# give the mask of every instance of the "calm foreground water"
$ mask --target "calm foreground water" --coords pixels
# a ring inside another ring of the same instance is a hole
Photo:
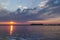
[[[20,39],[20,40],[60,40],[60,26],[13,26],[14,28],[13,28],[13,32],[12,35],[11,35],[12,37],[18,37],[18,40]],[[6,39],[7,40],[8,39],[9,40],[8,38],[8,36],[10,36],[10,26],[0,26],[0,39],[4,39],[4,40]],[[5,38],[5,39],[4,38]]]

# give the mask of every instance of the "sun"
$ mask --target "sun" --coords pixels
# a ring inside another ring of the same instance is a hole
[[[15,24],[15,22],[11,21],[10,24]]]

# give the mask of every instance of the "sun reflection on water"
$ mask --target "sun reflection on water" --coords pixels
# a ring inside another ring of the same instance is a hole
[[[10,35],[12,35],[14,30],[14,25],[13,27],[14,23],[12,20],[10,23]]]
[[[14,26],[12,25],[10,25],[10,35],[12,35],[14,30]]]

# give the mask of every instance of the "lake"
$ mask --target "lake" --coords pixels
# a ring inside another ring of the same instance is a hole
[[[16,37],[14,36],[21,38],[23,38],[27,40],[60,40],[60,26],[13,26],[13,29],[11,37],[12,36],[13,36]],[[5,37],[10,36],[10,28],[12,26],[0,26],[0,37]]]

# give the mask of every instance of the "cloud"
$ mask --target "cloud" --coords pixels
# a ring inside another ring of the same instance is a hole
[[[24,6],[23,9],[28,9],[28,7]]]
[[[22,10],[23,10],[25,11],[23,11],[20,13],[16,12],[18,13],[16,15],[15,12],[13,14],[10,14],[10,17],[12,15],[13,19],[13,20],[17,20],[21,21],[21,20],[26,21],[29,20],[27,21],[32,20],[40,20],[35,22],[40,22],[38,21],[43,22],[47,23],[46,22],[48,23],[49,21],[52,22],[54,21],[55,22],[54,20],[57,19],[56,22],[59,20],[60,20],[59,18],[60,16],[60,6],[56,5],[53,3],[52,2],[52,0],[48,1],[50,0],[45,0],[39,4],[39,7],[43,9],[42,10],[37,8],[35,9],[31,9],[26,6],[18,5],[16,6]],[[2,3],[1,5],[1,9],[3,7],[4,8],[5,7],[6,8],[7,7],[6,4]],[[53,1],[56,2],[54,0]],[[8,15],[7,17],[9,17]],[[3,5],[2,6],[2,4],[3,4]],[[55,5],[55,6],[54,7],[54,5]],[[24,9],[25,9],[26,10],[24,10]]]
[[[9,4],[4,3],[0,3],[0,8],[2,8],[7,9],[7,5]]]
[[[1,0],[0,3],[0,10],[1,8],[8,9],[9,3],[10,5],[10,0]]]
[[[29,9],[28,8],[27,6],[17,5],[19,9],[20,8],[21,10],[25,9]]]
[[[31,23],[37,23],[41,24],[39,23],[48,24],[60,24],[60,17],[55,17],[57,18],[52,18],[44,20],[40,20],[30,21],[27,22]]]
[[[60,2],[59,4],[60,0],[45,0],[47,1],[42,2],[43,8],[42,6],[43,9],[38,13],[40,13],[38,17],[39,18],[47,19],[52,18],[54,18],[60,16],[60,10],[59,12],[60,8]],[[55,2],[57,1],[57,3]],[[44,4],[44,5],[43,6],[43,4]],[[47,6],[49,7],[46,7]],[[41,7],[40,6],[40,8],[41,8]]]
[[[60,0],[45,0],[41,2],[38,6],[43,9],[44,8],[51,7],[60,6]]]
[[[38,5],[40,8],[45,8],[49,6],[47,5],[46,7],[46,3],[49,1],[47,0],[45,0]]]
[[[31,9],[33,10],[29,10],[28,13],[31,14],[38,14],[38,11],[40,10],[35,9],[37,10]]]
[[[53,9],[52,11],[48,11],[44,13],[43,13],[39,16],[37,17],[41,18],[39,17],[47,19],[48,18],[54,18],[60,16],[60,15],[57,11],[57,13],[53,13]]]
[[[22,8],[22,6],[20,5],[17,7]]]
[[[11,12],[9,10],[8,12],[8,7],[9,3],[7,1],[9,0],[1,0],[0,3],[0,17],[2,17],[7,15]]]
[[[48,7],[60,6],[60,0],[48,0],[47,4],[45,4],[50,6]]]
[[[49,3],[49,0],[45,0],[47,1],[44,0],[43,2],[39,3],[41,4],[40,7],[41,8],[44,8],[42,10],[40,9],[40,10],[36,8],[37,9],[28,9],[28,10],[25,14],[21,14],[22,19],[21,17],[21,19],[31,20],[45,20],[42,22],[47,22],[48,20],[48,22],[52,20],[53,22],[53,19],[56,20],[54,19],[60,17],[60,13],[59,9],[60,11],[60,6],[57,6],[57,5],[53,7],[54,4],[52,3],[53,4],[52,7]],[[20,8],[23,7],[22,8],[26,6],[19,6]],[[41,7],[41,5],[42,5],[42,6]],[[47,7],[47,5],[48,5],[48,6]],[[50,6],[51,6],[51,7],[50,8]],[[28,15],[27,16],[27,14],[28,14]],[[23,15],[23,16],[22,17],[22,15]],[[40,22],[41,22],[42,21],[40,21]]]
[[[45,22],[54,24],[55,22],[55,24],[59,23],[60,25],[60,17],[55,17],[57,18],[51,18],[44,21]]]

